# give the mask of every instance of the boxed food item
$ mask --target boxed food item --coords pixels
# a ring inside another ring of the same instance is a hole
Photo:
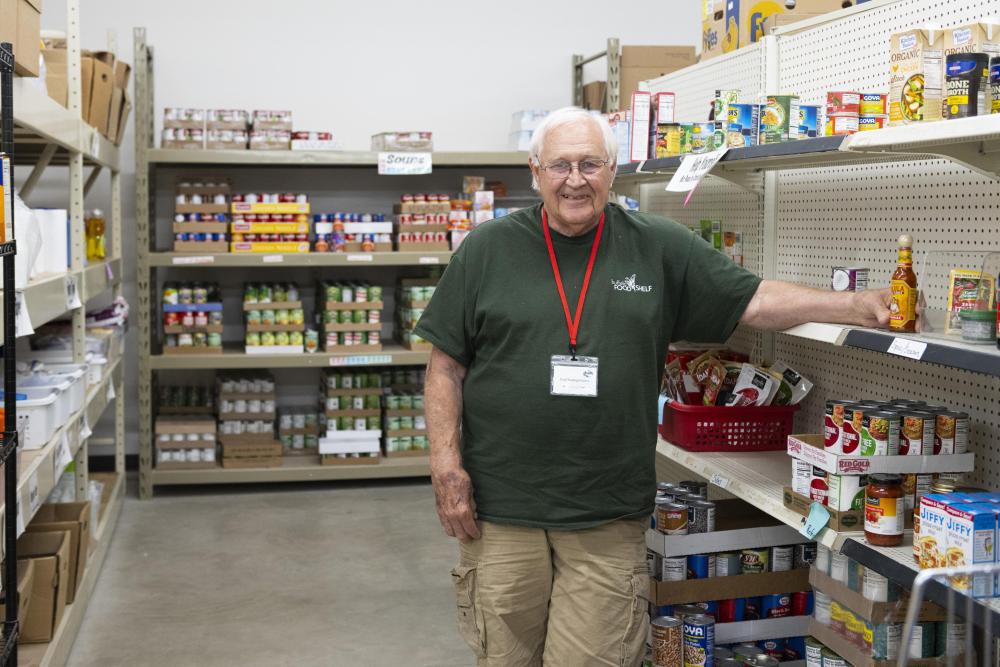
[[[780,143],[786,141],[798,139],[799,125],[799,97],[794,95],[768,95],[766,104],[761,112],[759,141],[761,145]]]
[[[615,111],[607,114],[608,121],[616,138],[618,147],[618,153],[616,158],[617,164],[625,164],[630,161],[631,141],[631,111]]]
[[[892,35],[890,42],[890,84],[889,109],[890,125],[895,125],[926,121],[940,120],[942,116],[943,39],[942,30],[934,28],[919,28]]]
[[[778,14],[787,14],[793,21],[795,16],[806,17],[836,11],[859,3],[853,0],[797,0],[793,3],[784,2],[779,0],[743,0],[737,3],[730,0],[727,5],[735,5],[734,10],[739,13],[738,27],[739,25],[738,46],[743,47],[761,40],[765,34],[764,29],[764,22],[768,17]]]
[[[34,579],[31,592],[31,601],[25,622],[20,631],[19,641],[25,643],[43,643],[51,641],[55,630],[63,616],[69,584],[70,536],[67,531],[51,532],[25,533],[18,539],[17,550],[19,561],[30,560],[34,566]]]
[[[63,107],[67,107],[68,89],[68,52],[66,47],[65,40],[53,40],[45,39],[42,51],[46,72],[45,82],[48,95]]]
[[[41,506],[35,516],[26,528],[27,532],[55,532],[66,531],[70,537],[68,561],[68,584],[66,588],[66,603],[71,604],[74,600],[86,567],[89,550],[90,526],[90,502],[73,502],[71,503],[48,503]]]
[[[426,152],[433,151],[433,139],[432,132],[426,131],[397,131],[393,132],[385,132],[373,135],[371,139],[371,151],[401,151]]]
[[[205,148],[205,130],[195,129],[164,127],[162,131],[161,140],[161,148],[168,149],[194,149],[199,150]]]
[[[332,133],[320,131],[294,131],[291,136],[291,150],[315,151],[322,150],[338,150],[337,142],[334,141]]]
[[[216,149],[225,150],[244,150],[248,148],[248,132],[244,129],[240,130],[224,129],[208,129],[205,134],[205,148],[212,150]]]
[[[947,67],[947,56],[957,54],[986,54],[986,69],[989,69],[989,60],[1000,55],[1000,22],[988,21],[944,29],[944,39],[943,58]],[[985,110],[978,109],[979,113],[964,113],[960,116],[989,114],[991,93],[987,74],[979,80],[980,88],[979,92],[980,102],[985,98]],[[942,102],[942,111],[944,118],[956,117],[955,113],[949,113],[949,104],[954,103],[946,98]],[[950,89],[954,86],[951,72],[945,72],[945,86]],[[950,97],[953,93],[949,90],[946,94]]]
[[[163,128],[196,129],[202,131],[205,129],[205,109],[168,107],[164,109],[163,122]]]
[[[959,567],[978,564],[991,564],[996,562],[997,518],[1000,511],[1000,505],[985,503],[954,504],[947,506],[948,528],[947,546],[945,554],[945,567]],[[974,598],[993,597],[995,593],[995,579],[994,574],[985,574],[967,575],[952,577],[952,584],[956,589],[970,593]]]
[[[115,55],[109,52],[88,52],[84,51],[81,56],[82,92],[82,108],[84,112],[84,120],[104,135],[107,135],[111,116],[111,107],[114,89]]]
[[[798,136],[799,139],[813,138],[818,137],[820,128],[819,123],[820,114],[818,105],[799,105]]]
[[[23,629],[32,596],[32,590],[34,583],[34,560],[19,560],[17,567],[17,590],[18,598],[17,621]],[[0,617],[5,618],[6,606],[6,598],[4,593],[0,592]]]
[[[731,35],[727,34],[727,29],[730,25],[727,21],[727,3],[722,0],[702,0],[702,40],[700,57],[703,61],[735,50],[738,46],[738,9],[733,18]]]
[[[651,94],[647,92],[633,92],[631,96],[631,114],[630,147],[629,162],[645,161],[649,158],[649,147],[648,138],[651,119]]]

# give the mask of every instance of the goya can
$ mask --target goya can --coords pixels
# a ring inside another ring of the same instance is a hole
[[[741,551],[741,574],[758,574],[770,571],[770,548],[761,548],[759,549],[745,549]]]
[[[933,413],[920,410],[909,410],[902,413],[902,423],[899,443],[898,454],[911,456],[930,455],[933,451],[936,422],[936,417]]]
[[[898,454],[901,420],[899,413],[884,410],[865,413],[862,418],[861,441],[860,452],[862,456],[871,456],[894,455]]]
[[[652,619],[651,624],[652,663],[654,667],[682,667],[683,663],[684,635],[684,629],[682,621],[676,618],[667,615]]]
[[[699,615],[685,618],[683,626],[683,661],[684,667],[714,667],[715,631],[715,620],[707,615]]]

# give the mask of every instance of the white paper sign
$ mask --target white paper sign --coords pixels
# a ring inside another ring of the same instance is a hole
[[[65,279],[66,305],[66,309],[70,310],[78,308],[82,306],[77,283],[77,277],[73,275],[68,275]]]
[[[86,414],[84,413],[81,420],[81,425],[80,436],[81,440],[85,440],[92,436],[93,432],[89,424],[89,420]]]
[[[724,147],[715,151],[701,154],[689,154],[683,158],[680,166],[665,189],[671,192],[692,192],[702,180],[728,151],[728,147]]]
[[[210,256],[186,256],[182,257],[175,257],[171,260],[174,265],[203,264],[214,263],[214,257]]]
[[[378,175],[420,175],[432,173],[432,153],[422,152],[380,152],[378,156]]]
[[[43,499],[40,497],[39,488],[38,475],[36,470],[30,477],[28,481],[28,498],[29,502],[30,516],[34,516],[41,505]]]
[[[439,258],[437,257],[425,256],[419,257],[418,263],[422,265],[435,265],[440,263]]]
[[[15,321],[16,337],[28,336],[34,334],[34,330],[30,318],[27,306],[27,301],[24,297],[23,292],[17,291],[15,294],[16,306],[15,310],[16,314]]]
[[[717,473],[715,473],[710,477],[709,482],[714,485],[724,489],[728,487],[730,483],[729,479]]]
[[[348,262],[374,262],[374,257],[370,254],[348,254],[346,258]]]
[[[263,263],[284,263],[284,255],[265,255],[261,257]]]
[[[109,379],[107,391],[106,396],[108,401],[114,400],[116,396],[114,385],[113,378]]]
[[[927,348],[927,343],[901,338],[895,338],[887,351],[888,353],[917,360],[921,359]]]
[[[68,435],[64,432],[57,447],[54,462],[54,477],[57,481],[65,469],[73,460],[69,444]]]
[[[16,520],[16,534],[18,538],[25,532],[26,528],[25,529],[26,523],[24,517],[25,506],[23,502],[19,502]]]
[[[95,158],[100,159],[100,146],[101,148],[100,136],[97,131],[93,131],[91,135],[91,152]]]
[[[111,281],[114,280],[114,273],[110,262],[105,264],[106,274],[107,280]]]

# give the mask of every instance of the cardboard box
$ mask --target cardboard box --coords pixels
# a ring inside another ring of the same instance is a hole
[[[864,511],[838,511],[827,506],[830,517],[826,527],[836,531],[863,531],[864,519]],[[794,511],[804,517],[808,517],[813,502],[810,498],[797,494],[789,487],[785,487],[783,491],[783,503],[785,507]]]
[[[845,607],[872,623],[903,622],[906,616],[908,604],[908,593],[900,588],[899,600],[886,602],[874,601],[865,597],[862,593],[852,590],[846,585],[815,568],[810,568],[809,581],[814,590],[820,590]],[[945,610],[932,602],[923,601],[918,618],[920,622],[942,621],[946,620],[947,614]]]
[[[789,23],[806,18],[812,15],[822,14],[842,9],[856,4],[853,0],[796,0],[794,9],[788,9],[785,2],[776,0],[729,0],[728,5],[737,4],[739,13],[739,30],[738,45],[742,47],[760,41],[765,34],[764,22],[767,18],[777,14],[784,14],[790,19]]]
[[[42,0],[0,0],[0,42],[9,42],[13,45],[15,61],[15,73],[21,76],[34,77],[39,76],[40,38],[40,16],[42,9]]]
[[[946,567],[961,567],[980,564],[992,564],[996,562],[994,550],[997,537],[997,519],[998,507],[991,503],[971,503],[967,504],[954,504],[947,507],[948,527],[947,549],[945,553]],[[991,574],[978,574],[971,576],[957,576],[952,578],[953,587],[975,598],[993,597],[995,593],[995,576]]]
[[[606,99],[607,83],[604,81],[595,81],[583,86],[583,109],[594,110],[604,112],[606,109]]]
[[[34,580],[34,560],[19,560],[17,567],[17,584],[18,602],[17,621],[23,628],[30,605],[32,597],[32,591]],[[0,618],[6,619],[6,600],[5,595],[0,595]],[[0,567],[4,564],[0,563]]]
[[[208,416],[180,416],[176,417],[158,417],[155,422],[154,432],[158,435],[165,434],[215,434],[217,429],[214,417]]]
[[[17,553],[20,560],[32,560],[34,565],[34,579],[31,591],[31,603],[28,608],[25,622],[21,629],[20,641],[24,643],[45,643],[51,640],[64,612],[69,578],[70,534],[66,531],[53,532],[25,533],[17,540]]]
[[[69,569],[68,585],[66,591],[66,603],[71,604],[75,599],[75,594],[83,577],[86,566],[89,549],[90,531],[90,503],[85,501],[69,503],[48,503],[41,506],[35,516],[26,528],[28,533],[39,532],[56,532],[65,531],[70,534]]]
[[[729,0],[703,0],[701,53],[699,58],[703,61],[735,50],[738,46],[738,4]],[[727,31],[727,7],[731,3],[737,7],[733,20],[733,25],[731,31]]]
[[[943,108],[944,35],[942,30],[932,28],[922,29],[916,28],[905,32],[892,34],[890,44],[890,89],[889,106],[890,126],[919,122],[941,120]]]
[[[804,568],[796,570],[700,579],[691,579],[683,581],[661,581],[651,580],[650,601],[657,605],[682,604],[710,600],[729,599],[738,591],[739,597],[754,597],[779,593],[810,590],[809,579],[809,569]]]
[[[68,51],[64,48],[50,48],[46,47],[41,52],[44,59],[46,70],[46,88],[48,96],[65,108],[68,104]]]
[[[973,453],[914,456],[872,456],[868,457],[839,455],[826,451],[824,447],[824,436],[817,434],[801,434],[788,436],[787,451],[791,457],[808,462],[815,466],[832,474],[855,475],[882,473],[905,474],[917,474],[969,472],[973,470],[975,458]]]
[[[647,531],[646,546],[662,556],[673,557],[696,554],[736,551],[746,548],[755,548],[767,545],[788,545],[808,542],[809,540],[790,527],[746,502],[736,499],[716,500],[716,530],[710,533],[683,535],[666,535],[653,529]]]
[[[115,60],[114,55],[108,52],[84,52],[81,56],[81,64],[83,87],[83,100],[84,120],[104,135],[107,135],[111,112],[111,104],[114,88],[114,76]]]
[[[697,58],[694,46],[621,46],[619,101],[625,109],[631,99],[631,94],[637,90],[639,82],[660,77],[696,63]]]

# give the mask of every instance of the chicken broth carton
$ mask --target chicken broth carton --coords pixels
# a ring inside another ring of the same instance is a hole
[[[948,537],[945,559],[947,567],[959,567],[978,564],[993,564],[996,560],[997,518],[1000,509],[993,503],[969,503],[951,505],[946,508]],[[964,591],[976,598],[993,597],[995,590],[995,577],[991,574],[952,576],[952,584],[957,590]],[[923,523],[920,531],[923,535]]]

